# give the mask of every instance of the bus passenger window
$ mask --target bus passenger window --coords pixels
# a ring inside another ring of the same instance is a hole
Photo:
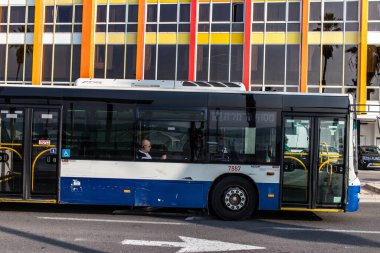
[[[210,127],[208,145],[210,160],[214,162],[229,163],[273,163],[279,161],[279,126],[277,112],[273,111],[259,111],[253,108],[245,110],[218,109],[210,110]]]
[[[182,111],[179,114],[178,111],[160,110],[141,110],[139,114],[142,120],[139,122],[140,130],[137,134],[138,139],[137,142],[141,142],[144,137],[148,139],[152,142],[151,155],[153,160],[180,161],[202,161],[205,159],[203,145],[204,139],[204,113],[201,111]]]

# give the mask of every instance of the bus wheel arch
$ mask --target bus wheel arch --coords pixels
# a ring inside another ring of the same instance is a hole
[[[257,208],[259,201],[259,196],[257,187],[254,181],[248,176],[241,174],[224,174],[217,178],[210,189],[208,196],[208,201],[209,209],[218,217],[225,220],[241,220],[249,218]]]

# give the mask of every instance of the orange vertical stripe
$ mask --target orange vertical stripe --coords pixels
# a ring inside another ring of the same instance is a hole
[[[96,7],[95,0],[83,0],[82,29],[82,44],[81,55],[80,78],[93,78],[94,74],[94,51],[95,45],[94,41],[95,25],[95,9]]]
[[[367,60],[368,54],[367,56],[368,50],[367,45],[368,23],[368,0],[361,0],[361,17],[360,32],[359,59],[358,80],[359,78],[358,95],[359,111],[365,111],[366,107],[365,105],[367,101]]]
[[[244,51],[243,62],[244,60],[243,67],[243,82],[245,86],[246,90],[250,90],[251,78],[251,52],[252,44],[251,46],[252,30],[252,0],[245,0],[245,20],[244,41]]]
[[[44,20],[44,1],[42,0],[36,0],[35,3],[35,9],[34,32],[34,36],[33,55],[32,78],[32,84],[34,85],[38,85],[42,84],[42,75],[43,53],[43,42]]]
[[[137,45],[136,66],[136,79],[140,79],[140,80],[144,78],[144,65],[145,41],[145,20],[146,4],[146,0],[139,0],[138,3],[139,3],[138,10],[138,24],[137,41]]]
[[[299,91],[304,93],[307,92],[307,85],[308,63],[308,18],[309,4],[309,0],[303,0],[302,3],[302,13],[301,34],[301,58],[300,79],[300,87]]]

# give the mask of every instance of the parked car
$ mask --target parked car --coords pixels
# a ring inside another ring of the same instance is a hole
[[[376,146],[360,146],[359,149],[359,169],[380,169],[380,148]]]

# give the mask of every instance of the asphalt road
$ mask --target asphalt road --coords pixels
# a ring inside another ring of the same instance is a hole
[[[231,222],[223,221],[191,211],[181,210],[156,210],[151,212],[133,211],[118,211],[113,214],[113,208],[107,207],[82,207],[0,204],[0,252],[134,252],[203,252],[207,251],[238,252],[380,252],[380,203],[363,203],[358,213],[330,213],[260,212],[252,219],[240,222]]]

